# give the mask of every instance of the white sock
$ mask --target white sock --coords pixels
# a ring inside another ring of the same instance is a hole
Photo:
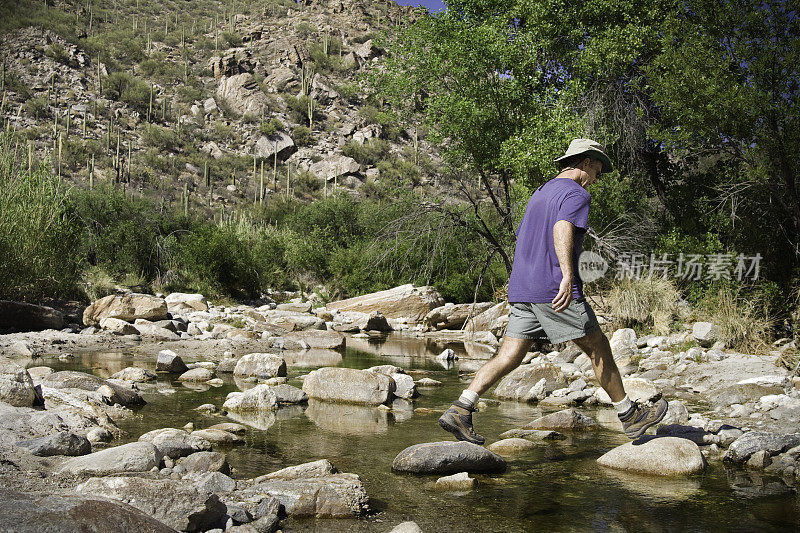
[[[466,389],[468,390],[464,390],[459,398],[459,401],[471,407],[477,402],[479,396],[476,392]]]
[[[628,411],[632,407],[632,403],[627,393],[624,398],[619,402],[612,402],[612,403],[616,410],[618,414],[622,414]]]

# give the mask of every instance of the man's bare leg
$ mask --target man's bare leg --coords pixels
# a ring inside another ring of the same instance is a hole
[[[626,395],[618,368],[614,360],[608,339],[599,328],[584,337],[574,340],[580,349],[590,358],[593,368],[596,377],[613,402],[617,403],[623,400]]]
[[[479,369],[475,377],[467,389],[480,395],[484,393],[498,380],[519,366],[532,345],[533,340],[510,337],[504,337],[496,355]]]

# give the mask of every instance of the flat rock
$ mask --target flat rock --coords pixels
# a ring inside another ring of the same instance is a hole
[[[501,455],[507,455],[527,451],[538,446],[530,440],[516,437],[508,438],[493,443],[486,447],[487,449]]]
[[[178,459],[176,464],[182,465],[187,472],[220,472],[224,474],[230,474],[230,469],[225,453],[209,451],[199,451],[191,454],[185,457]]]
[[[168,309],[165,300],[151,295],[133,293],[109,295],[94,302],[84,310],[83,321],[86,326],[98,326],[103,318],[110,317],[132,322],[139,318],[147,320],[162,320],[167,318]]]
[[[658,437],[647,439],[643,438],[633,442],[629,442],[611,450],[597,460],[598,464],[611,468],[624,471],[663,476],[672,476],[687,475],[702,472],[705,467],[705,460],[697,444],[686,439],[674,437]]]
[[[135,367],[128,367],[110,376],[114,379],[136,382],[144,382],[156,380],[157,378],[155,373],[146,369]]]
[[[489,302],[457,304],[447,303],[430,311],[423,319],[423,324],[428,328],[437,330],[446,329],[460,329],[469,318],[476,316],[492,307],[494,304]]]
[[[279,470],[256,478],[254,481],[258,482],[273,479],[281,479],[286,480],[323,477],[340,473],[338,469],[327,459],[322,459],[316,461],[288,467]]]
[[[474,478],[470,478],[467,472],[463,472],[439,478],[434,485],[435,490],[444,491],[467,491],[472,490],[475,486],[476,481]]]
[[[429,286],[418,287],[408,284],[387,290],[330,303],[325,307],[330,311],[356,311],[367,313],[378,311],[388,318],[407,318],[411,321],[416,322],[422,321],[429,311],[444,304],[444,300],[434,288]]]
[[[289,517],[314,516],[318,518],[348,518],[361,516],[369,512],[369,500],[362,482],[356,474],[341,473],[326,476],[286,480],[282,479],[272,479],[260,482],[240,493],[245,495],[256,494],[268,495],[280,501]]]
[[[314,371],[308,374],[303,383],[303,390],[309,397],[324,401],[350,403],[366,405],[378,405],[388,402],[395,390],[395,383],[393,379],[384,375],[369,371],[346,368],[325,367]]]
[[[145,433],[139,437],[139,442],[146,442],[151,443],[157,447],[161,455],[175,459],[179,457],[184,457],[199,451],[207,451],[211,449],[211,443],[207,440],[196,435],[190,434],[186,431],[182,429],[170,428],[162,428]]]
[[[335,331],[310,329],[302,331],[293,331],[285,334],[284,339],[288,342],[303,343],[312,349],[325,349],[332,350],[343,349],[346,345],[346,340],[343,334]]]
[[[14,444],[18,447],[24,448],[34,455],[41,456],[53,456],[57,455],[70,456],[81,456],[91,453],[91,444],[87,438],[66,431],[34,439],[19,441]]]
[[[180,531],[204,531],[220,525],[226,513],[226,507],[215,494],[198,490],[188,483],[171,479],[149,479],[138,477],[105,477],[92,478],[77,486],[74,490],[80,494],[100,495],[127,503],[169,526]]]
[[[724,461],[740,464],[745,462],[755,453],[761,450],[765,450],[770,455],[776,455],[796,446],[800,445],[800,433],[788,434],[783,435],[774,433],[756,431],[752,431],[744,434],[735,440],[729,447],[724,456]]]
[[[596,428],[598,424],[595,420],[574,409],[566,409],[546,415],[535,420],[524,426],[522,429],[538,429],[542,430],[546,429],[557,430],[583,430]]]
[[[204,367],[199,367],[188,370],[179,376],[178,379],[179,381],[190,382],[205,382],[210,380],[214,378],[214,372]]]
[[[61,465],[57,472],[68,474],[79,475],[109,475],[127,472],[146,472],[159,465],[162,457],[158,449],[151,442],[134,442],[110,448],[68,460]]]
[[[215,429],[200,429],[192,432],[190,435],[204,439],[213,444],[229,445],[240,444],[244,444],[244,439],[232,433],[223,430]]]
[[[245,434],[247,431],[247,427],[243,425],[229,422],[225,422],[221,423],[215,424],[206,429],[218,429],[239,435]]]
[[[72,371],[58,371],[44,377],[41,382],[42,386],[55,389],[79,389],[87,391],[96,391],[102,386],[106,384],[105,380],[93,375],[84,372]]]
[[[396,471],[420,474],[452,474],[461,472],[480,473],[497,473],[504,472],[506,468],[506,461],[498,455],[480,446],[465,442],[457,442],[446,441],[442,442],[423,443],[411,446],[400,452],[395,458],[392,464],[392,469]]]
[[[548,430],[526,429],[513,429],[500,434],[500,437],[505,439],[514,438],[521,438],[533,441],[544,440],[563,440],[567,438],[566,436],[556,431]]]
[[[281,376],[286,376],[286,364],[283,358],[278,355],[267,353],[251,353],[243,356],[239,359],[234,369],[234,375],[240,377],[248,377],[252,376],[260,379],[264,379]]]

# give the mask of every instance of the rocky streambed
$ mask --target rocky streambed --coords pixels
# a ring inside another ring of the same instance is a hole
[[[164,531],[502,531],[614,529],[785,530],[800,527],[800,502],[796,489],[800,452],[798,393],[788,371],[776,364],[778,357],[737,354],[712,343],[705,325],[664,337],[639,337],[631,330],[616,330],[611,341],[630,395],[646,402],[662,393],[670,402],[670,412],[658,430],[634,443],[627,442],[602,390],[597,388],[584,355],[572,348],[533,354],[480,402],[475,427],[488,438],[485,448],[454,442],[435,422],[491,350],[491,331],[478,332],[478,350],[456,332],[418,330],[390,333],[368,329],[388,322],[377,315],[356,311],[325,322],[325,329],[264,330],[254,339],[238,316],[252,316],[247,309],[225,311],[235,333],[213,326],[170,340],[140,334],[54,331],[0,336],[0,348],[13,357],[2,359],[0,378],[0,515],[9,531],[78,530],[91,524],[99,530]],[[277,310],[269,319],[318,324],[309,310]]]

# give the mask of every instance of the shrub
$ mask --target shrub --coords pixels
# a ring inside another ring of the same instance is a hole
[[[305,95],[296,98],[290,95],[284,95],[283,97],[289,109],[290,118],[294,123],[302,125],[308,123],[308,104],[309,98]],[[318,104],[313,111],[313,120],[317,122],[325,118]]]
[[[369,105],[365,105],[358,109],[357,115],[363,120],[365,124],[377,124],[379,111],[376,107]]]
[[[311,24],[307,22],[301,22],[296,25],[295,29],[298,34],[302,37],[307,37],[317,31],[316,27]]]
[[[261,122],[259,130],[262,135],[271,136],[277,131],[283,129],[283,124],[278,118],[272,118],[267,121]]]
[[[126,72],[118,71],[110,74],[104,81],[105,92],[112,98],[124,102],[136,109],[141,113],[146,113],[149,105],[150,91],[150,86],[143,81]]]
[[[58,63],[67,64],[69,60],[68,54],[66,52],[64,48],[61,44],[57,42],[53,42],[50,46],[47,47],[45,54],[48,58],[49,57]]]
[[[361,164],[371,166],[375,165],[389,154],[389,143],[381,139],[368,139],[362,144],[352,141],[348,142],[342,147],[342,151],[345,155],[354,159]]]
[[[242,43],[242,38],[238,34],[234,32],[230,32],[226,31],[227,32],[222,32],[220,36],[221,38],[220,40],[225,42],[229,47],[239,47]]]
[[[178,134],[174,129],[151,124],[146,127],[142,135],[142,140],[145,145],[151,147],[164,151],[176,151],[181,147],[182,142]]]
[[[42,96],[38,96],[27,100],[25,104],[25,110],[29,116],[37,118],[46,118],[50,116],[50,111],[46,96]]]
[[[313,135],[311,131],[308,127],[302,126],[298,126],[293,129],[292,135],[292,139],[296,145],[301,146],[307,146],[313,144]]]
[[[770,316],[768,302],[760,295],[751,291],[748,295],[742,287],[731,284],[725,284],[708,291],[695,310],[694,316],[699,320],[705,320],[717,324],[721,331],[720,339],[728,346],[745,353],[765,353],[771,348],[769,343],[774,322]]]

